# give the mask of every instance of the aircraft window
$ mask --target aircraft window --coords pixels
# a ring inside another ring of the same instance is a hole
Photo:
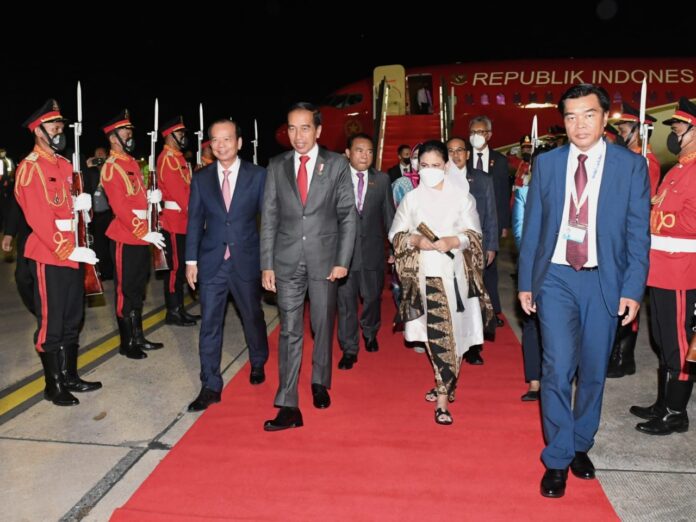
[[[519,92],[515,92],[513,95],[513,103],[516,104],[520,104],[522,103],[522,99],[520,94]]]
[[[359,93],[354,94],[334,94],[327,97],[324,101],[323,106],[330,106],[336,108],[343,108],[351,106],[359,103],[363,100],[363,95]]]
[[[505,95],[501,93],[498,93],[496,96],[496,104],[499,105],[505,105]]]
[[[533,91],[529,93],[529,102],[532,103],[537,103],[537,96],[536,92]]]
[[[363,94],[351,94],[347,96],[349,97],[348,98],[345,106],[350,106],[355,105],[361,102],[363,98]]]
[[[469,105],[473,105],[474,104],[474,100],[473,95],[469,94],[466,94],[465,97],[465,103]]]
[[[649,93],[648,97],[651,102],[656,102],[657,100],[657,92],[654,90]]]
[[[482,94],[480,98],[480,103],[483,105],[489,105],[489,98],[487,94]]]
[[[670,90],[667,90],[665,94],[668,102],[673,102],[675,99],[674,92]]]
[[[641,96],[640,91],[633,91],[632,95],[632,99],[634,102],[635,103],[640,103],[640,100]]]
[[[621,93],[617,91],[617,92],[614,93],[613,98],[613,102],[616,103],[621,103],[622,101],[622,97]]]
[[[553,93],[551,91],[547,91],[545,95],[545,103],[553,103],[554,99]]]

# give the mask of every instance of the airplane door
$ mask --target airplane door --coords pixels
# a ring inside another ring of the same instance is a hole
[[[406,111],[405,71],[404,67],[400,65],[389,65],[376,67],[373,74],[373,92],[376,92],[382,80],[386,77],[386,82],[390,87],[388,100],[387,111],[387,115],[404,115]]]

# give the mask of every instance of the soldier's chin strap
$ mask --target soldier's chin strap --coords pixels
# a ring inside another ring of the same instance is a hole
[[[64,150],[67,144],[67,142],[64,133],[58,133],[52,137],[48,133],[42,123],[39,127],[44,135],[50,148],[55,152],[60,152]]]

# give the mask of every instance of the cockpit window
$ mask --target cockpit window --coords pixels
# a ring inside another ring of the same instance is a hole
[[[363,100],[363,95],[359,93],[354,93],[352,94],[333,94],[328,96],[324,101],[322,105],[325,106],[330,106],[336,108],[344,108],[349,107],[355,105],[359,103]]]

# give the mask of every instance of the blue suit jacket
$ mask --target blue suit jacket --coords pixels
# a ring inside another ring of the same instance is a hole
[[[650,209],[648,171],[645,159],[625,148],[607,143],[605,159],[598,200],[596,239],[600,283],[604,301],[610,314],[617,315],[619,300],[623,296],[638,301],[642,301],[648,269],[650,241],[649,228],[649,217]],[[569,149],[567,145],[536,157],[524,215],[524,228],[518,266],[518,291],[531,291],[534,300],[541,287],[554,252],[561,223],[565,197],[565,181]]]
[[[267,170],[242,160],[229,212],[225,208],[221,187],[218,176],[218,162],[213,163],[193,175],[191,185],[186,243],[186,260],[198,262],[198,282],[204,283],[212,279],[218,271],[223,261],[226,248],[229,245],[233,267],[243,280],[251,280],[260,278],[260,259],[258,223],[257,219],[261,212]]]

